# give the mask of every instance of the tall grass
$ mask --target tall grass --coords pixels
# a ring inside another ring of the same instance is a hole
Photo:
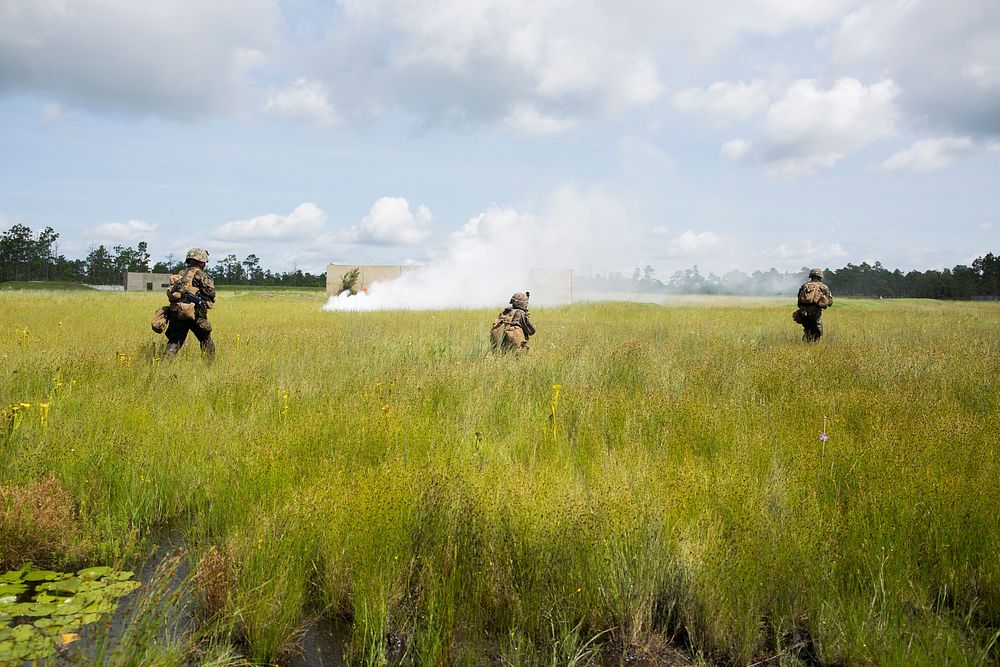
[[[194,340],[170,365],[157,361],[164,341],[148,331],[148,320],[160,297],[142,294],[0,294],[0,403],[31,403],[16,431],[0,438],[0,477],[9,497],[53,475],[75,500],[79,530],[67,548],[95,559],[115,559],[165,523],[183,529],[195,551],[225,553],[227,590],[218,605],[227,636],[257,665],[293,650],[307,620],[317,616],[351,623],[350,657],[358,664],[450,664],[493,660],[508,664],[585,664],[602,650],[630,655],[671,647],[716,662],[748,663],[793,651],[798,637],[810,637],[821,660],[860,664],[995,663],[1000,607],[1000,469],[996,452],[1000,407],[1000,311],[995,304],[841,301],[827,315],[827,334],[819,345],[803,345],[787,304],[754,303],[738,309],[594,304],[533,312],[539,333],[524,359],[487,353],[489,312],[324,314],[322,295],[229,291],[212,314],[219,350],[214,366],[203,365]],[[36,411],[38,402],[50,403],[45,425]],[[553,420],[552,397],[556,383],[561,387]]]

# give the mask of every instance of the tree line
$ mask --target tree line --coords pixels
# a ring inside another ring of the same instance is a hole
[[[899,269],[889,270],[877,262],[873,265],[866,263],[858,265],[850,263],[839,269],[824,269],[824,281],[836,295],[887,298],[967,299],[1000,296],[1000,256],[989,253],[972,261],[971,266],[958,265],[951,269],[903,272]],[[590,276],[577,276],[574,281],[574,288],[582,290],[679,294],[732,295],[787,295],[808,279],[809,267],[794,272],[780,272],[773,268],[768,271],[755,271],[749,274],[735,269],[721,276],[711,273],[703,275],[697,266],[677,271],[665,282],[655,277],[653,267],[647,266],[634,269],[631,277],[620,272],[611,272]]]
[[[68,259],[58,251],[59,234],[50,226],[37,233],[22,224],[16,223],[0,235],[0,281],[60,281],[99,285],[122,285],[124,272],[177,273],[184,265],[184,258],[169,254],[159,261],[153,262],[145,240],[135,246],[117,245],[109,248],[102,244],[91,248],[84,259]],[[232,253],[221,260],[210,264],[207,271],[219,285],[300,286],[325,286],[325,274],[313,274],[297,270],[280,273],[261,268],[259,258],[253,253],[241,261]]]
[[[52,280],[93,284],[122,284],[123,274],[128,271],[163,273],[174,273],[184,266],[184,258],[169,254],[154,264],[144,240],[133,247],[122,245],[92,247],[84,259],[68,259],[57,251],[59,235],[50,226],[37,233],[22,224],[17,223],[0,235],[0,281]],[[905,272],[885,268],[879,263],[848,264],[840,269],[826,269],[824,280],[836,295],[894,298],[911,297],[942,299],[967,299],[981,297],[1000,297],[1000,256],[989,253],[974,260],[970,266],[958,265],[950,269]],[[704,276],[697,266],[676,272],[665,282],[655,277],[653,267],[648,265],[634,270],[631,276],[618,272],[575,277],[576,289],[600,291],[687,294],[784,295],[806,280],[809,268],[804,267],[797,272],[755,271],[749,274],[735,270],[720,276],[713,273]],[[241,261],[234,253],[210,264],[208,271],[219,285],[242,285],[320,287],[325,286],[325,275],[298,270],[278,273],[262,267],[256,254],[251,254]]]

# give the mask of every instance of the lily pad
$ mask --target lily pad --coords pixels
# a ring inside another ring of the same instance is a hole
[[[6,614],[12,617],[23,616],[28,615],[28,611],[33,605],[33,603],[27,602],[17,603],[5,605],[2,611]]]
[[[64,646],[79,639],[78,630],[83,625],[97,621],[114,611],[118,599],[130,593],[140,586],[132,571],[117,571],[105,566],[86,568],[75,574],[38,569],[27,563],[18,570],[0,574],[0,665],[18,664],[40,660],[55,654],[58,646]],[[32,595],[32,602],[17,602],[24,595]]]
[[[110,584],[105,589],[107,594],[116,598],[126,595],[140,586],[140,582],[134,581],[121,581]]]
[[[32,569],[32,564],[27,563],[17,570],[10,571],[0,574],[0,583],[13,583],[20,582],[26,572]]]
[[[76,573],[80,578],[86,581],[92,581],[102,577],[114,571],[111,567],[103,566],[94,566],[96,567],[85,568]]]
[[[25,592],[27,590],[27,586],[22,583],[0,583],[0,597],[11,595],[18,595]]]
[[[67,593],[71,594],[76,593],[81,586],[82,582],[80,578],[74,577],[65,579],[49,582],[38,587],[39,590],[47,590],[55,592]]]
[[[51,603],[46,604],[42,603],[36,603],[29,606],[24,615],[31,616],[47,616],[55,612],[58,608],[57,604]]]

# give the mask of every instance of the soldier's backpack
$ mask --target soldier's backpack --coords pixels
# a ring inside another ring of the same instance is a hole
[[[508,308],[501,312],[493,324],[490,332],[492,347],[497,350],[504,351],[520,349],[526,341],[523,330],[513,322],[513,309]]]
[[[184,299],[185,295],[189,295],[202,301],[206,308],[212,308],[213,304],[211,300],[199,298],[199,288],[192,284],[197,275],[197,269],[193,267],[187,267],[180,273],[170,276],[167,294],[171,312],[176,319],[183,320],[196,320],[196,305],[192,299]]]
[[[195,267],[187,267],[177,274],[171,275],[169,279],[169,285],[167,291],[168,300],[172,303],[180,302],[183,298],[185,293],[195,296],[198,296],[198,288],[194,286],[193,282],[197,273]]]
[[[151,321],[151,327],[154,332],[161,335],[167,327],[168,323],[168,315],[170,308],[169,306],[163,306],[158,308],[154,311],[154,315]]]
[[[822,309],[829,307],[830,303],[829,297],[823,292],[821,283],[811,281],[803,284],[803,301],[809,305],[815,305]]]

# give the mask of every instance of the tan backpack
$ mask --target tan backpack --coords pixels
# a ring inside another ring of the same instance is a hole
[[[198,289],[192,284],[197,272],[196,267],[187,267],[179,273],[170,276],[168,283],[167,295],[170,302],[175,303],[180,302],[183,298],[185,292],[193,296],[198,296]]]
[[[207,309],[213,308],[213,301],[200,297],[199,290],[193,283],[198,271],[197,267],[186,267],[183,271],[170,277],[167,292],[168,300],[171,304],[170,309],[176,319],[194,321],[196,317],[196,305],[192,299],[183,298],[188,295],[202,301]]]
[[[168,314],[170,310],[170,306],[163,306],[158,308],[154,311],[154,315],[151,321],[151,325],[152,331],[158,334],[162,334],[167,327],[168,323]]]
[[[807,304],[817,306],[822,309],[829,307],[830,303],[829,297],[825,294],[822,288],[822,283],[810,281],[803,285],[803,301]]]
[[[490,333],[492,346],[495,350],[508,351],[512,349],[516,350],[522,348],[526,342],[526,339],[522,328],[513,322],[513,309],[507,309],[501,312],[493,324]]]

